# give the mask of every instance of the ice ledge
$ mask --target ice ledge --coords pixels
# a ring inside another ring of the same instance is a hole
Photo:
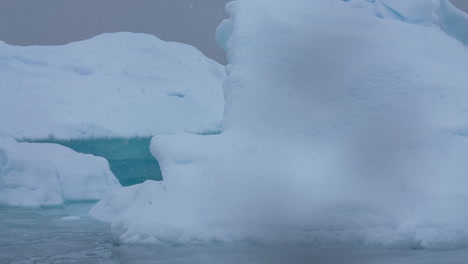
[[[468,45],[468,14],[458,9],[454,6],[447,0],[440,0],[440,7],[438,10],[439,15],[441,19],[440,22],[440,27],[449,35],[455,38],[465,45]]]

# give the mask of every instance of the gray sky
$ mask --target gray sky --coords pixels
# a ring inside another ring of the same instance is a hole
[[[468,12],[468,0],[450,0],[452,3],[460,9],[466,11],[464,12]]]
[[[215,30],[217,26],[225,16],[224,7],[229,0],[0,0],[0,39],[10,44],[19,45],[45,45],[62,44],[90,38],[101,33],[125,31],[149,33],[155,35],[164,40],[186,43],[194,46],[201,50],[204,54],[222,63],[226,62],[224,53],[215,41]],[[468,11],[468,0],[450,0],[461,9]]]
[[[101,33],[125,31],[149,33],[155,35],[164,40],[186,43],[194,46],[201,50],[204,54],[220,62],[225,64],[225,55],[221,48],[215,42],[215,29],[225,16],[224,7],[228,0],[0,0],[0,39],[10,44],[19,45],[43,45],[62,44],[90,38]]]

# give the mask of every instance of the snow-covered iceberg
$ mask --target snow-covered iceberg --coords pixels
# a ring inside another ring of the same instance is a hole
[[[0,41],[0,76],[1,82],[0,111],[0,130],[18,139],[56,138],[60,139],[102,137],[123,137],[150,136],[162,133],[172,133],[186,131],[201,132],[205,129],[217,129],[222,118],[224,108],[222,85],[225,76],[223,67],[214,61],[207,58],[199,51],[190,46],[178,43],[165,42],[151,35],[122,32],[97,36],[91,39],[60,46],[10,46]]]
[[[71,202],[99,200],[112,190],[120,186],[117,180],[110,170],[108,162],[103,158],[87,154],[78,153],[68,148],[55,144],[19,143],[12,139],[0,138],[0,205],[27,206],[44,206],[61,205],[65,202]]]
[[[97,36],[91,39],[60,46],[13,46],[0,42],[0,132],[21,142],[42,143],[57,143],[81,152],[102,156],[109,160],[111,169],[123,185],[129,185],[149,179],[161,180],[161,175],[157,161],[150,155],[149,146],[151,136],[163,133],[174,133],[188,131],[192,133],[212,133],[220,130],[224,107],[222,82],[225,78],[224,67],[216,62],[205,57],[200,51],[188,45],[163,41],[151,35],[122,32]]]
[[[468,246],[468,215],[465,210],[468,199],[468,137],[468,74],[468,55],[466,33],[461,29],[468,21],[468,17],[454,8],[447,0],[400,1],[396,0],[291,0],[239,0],[226,5],[230,19],[223,21],[217,31],[217,39],[226,51],[229,63],[226,68],[224,132],[216,135],[197,135],[185,133],[174,135],[160,135],[153,138],[151,150],[160,163],[164,182],[149,182],[115,191],[92,208],[90,216],[112,223],[112,228],[119,240],[125,243],[182,243],[247,240],[319,243],[344,243],[411,248],[451,248]]]

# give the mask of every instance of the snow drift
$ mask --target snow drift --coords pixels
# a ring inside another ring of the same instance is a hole
[[[465,211],[468,194],[468,162],[467,115],[468,51],[466,47],[466,34],[461,29],[468,21],[468,17],[455,9],[445,0],[400,1],[396,0],[322,0],[318,1],[240,0],[228,4],[226,9],[231,19],[223,21],[217,31],[217,39],[226,50],[229,63],[226,67],[224,133],[204,136],[185,133],[174,135],[160,135],[153,138],[151,150],[160,163],[164,181],[145,183],[116,191],[98,203],[89,216],[112,223],[112,229],[120,241],[126,243],[182,243],[248,240],[278,242],[334,243],[411,248],[451,248],[468,246],[468,215]]]

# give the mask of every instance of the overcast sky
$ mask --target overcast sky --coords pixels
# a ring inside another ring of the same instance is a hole
[[[466,12],[468,12],[468,0],[450,0],[451,2],[459,8],[465,11]]]
[[[117,32],[121,31],[140,32],[152,34],[164,40],[186,43],[195,46],[208,56],[221,62],[226,62],[224,53],[215,41],[215,29],[225,16],[224,7],[228,0],[0,0],[0,39],[10,44],[19,45],[40,45],[63,44],[75,41],[86,39],[104,32]]]
[[[222,63],[226,62],[224,53],[215,42],[215,29],[225,16],[224,7],[229,0],[0,0],[0,39],[10,44],[19,45],[43,45],[62,44],[90,38],[101,33],[125,31],[149,33],[155,35],[164,40],[186,43],[195,46],[208,56]],[[460,8],[468,11],[468,0],[450,0]]]

